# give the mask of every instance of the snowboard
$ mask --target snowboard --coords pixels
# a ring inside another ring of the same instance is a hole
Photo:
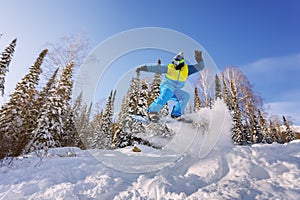
[[[183,117],[179,120],[172,118],[168,116],[153,115],[152,118],[147,116],[141,116],[131,115],[131,117],[135,119],[137,121],[145,124],[149,124],[153,123],[156,124],[175,123],[175,122],[182,123],[192,124],[194,121],[191,119],[187,117]]]
[[[155,123],[164,123],[177,122],[181,123],[180,122],[192,124],[193,122],[193,120],[185,117],[181,117],[181,119],[177,119],[170,117],[165,116],[163,117],[158,114],[152,114],[152,112],[149,116],[149,121]]]

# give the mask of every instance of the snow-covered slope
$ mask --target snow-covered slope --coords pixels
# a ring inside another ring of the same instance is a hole
[[[288,144],[256,145],[252,147],[216,148],[204,159],[187,156],[182,157],[175,162],[160,162],[158,171],[146,173],[133,173],[126,171],[121,171],[107,166],[101,162],[111,158],[111,162],[121,165],[126,169],[126,165],[131,166],[135,165],[145,167],[141,164],[154,166],[157,164],[149,161],[154,158],[167,157],[163,151],[155,150],[145,146],[140,146],[142,153],[134,153],[128,148],[116,151],[102,151],[92,152],[95,156],[91,156],[91,152],[85,151],[65,149],[57,149],[56,156],[41,160],[35,157],[17,160],[11,167],[0,167],[1,178],[0,183],[0,199],[130,199],[258,199],[300,199],[300,162],[299,141]],[[76,157],[68,157],[68,153],[62,153],[62,151],[68,151]],[[130,158],[132,163],[127,163],[125,158]]]
[[[12,165],[5,165],[0,168],[0,199],[81,199],[129,199],[236,199],[276,199],[287,200],[300,199],[300,142],[296,141],[286,144],[257,145],[249,146],[232,146],[228,130],[231,122],[225,117],[214,116],[216,126],[211,123],[208,127],[219,127],[220,119],[224,119],[221,134],[213,137],[219,137],[218,143],[214,146],[216,139],[202,138],[208,143],[215,147],[206,155],[200,154],[203,143],[196,138],[189,142],[183,133],[192,134],[194,129],[188,125],[177,124],[178,136],[164,150],[155,149],[145,146],[138,146],[142,151],[138,153],[132,151],[132,147],[115,150],[88,150],[84,151],[74,148],[52,149],[48,158],[40,159],[31,154],[26,158],[20,158],[14,161]],[[205,113],[210,117],[215,114]]]

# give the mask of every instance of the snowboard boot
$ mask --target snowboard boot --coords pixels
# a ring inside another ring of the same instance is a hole
[[[171,117],[176,120],[179,121],[183,120],[182,119],[182,117],[180,116],[176,116],[172,114],[171,113]]]
[[[152,122],[157,123],[159,121],[160,117],[159,118],[159,113],[153,112],[149,112],[148,115],[149,120]]]

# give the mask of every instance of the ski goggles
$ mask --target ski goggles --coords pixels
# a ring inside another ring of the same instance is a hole
[[[176,66],[182,63],[184,63],[184,59],[180,60],[173,60],[173,62],[172,63]]]

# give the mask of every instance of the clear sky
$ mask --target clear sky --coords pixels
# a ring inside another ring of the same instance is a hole
[[[192,1],[158,0],[147,1],[135,0],[43,0],[28,0],[24,1],[18,0],[0,0],[1,9],[0,16],[0,31],[3,35],[0,39],[0,52],[15,38],[18,38],[17,48],[7,78],[6,94],[14,89],[15,85],[25,74],[47,42],[56,42],[60,37],[81,31],[84,31],[91,40],[91,47],[95,47],[109,37],[129,29],[147,27],[163,27],[181,32],[192,38],[204,47],[221,70],[228,65],[239,66],[254,85],[254,89],[264,97],[264,103],[270,107],[272,113],[290,115],[297,119],[296,123],[300,124],[300,42],[300,1],[296,0],[277,1],[273,0],[253,0],[249,1],[233,0],[196,0]]]

